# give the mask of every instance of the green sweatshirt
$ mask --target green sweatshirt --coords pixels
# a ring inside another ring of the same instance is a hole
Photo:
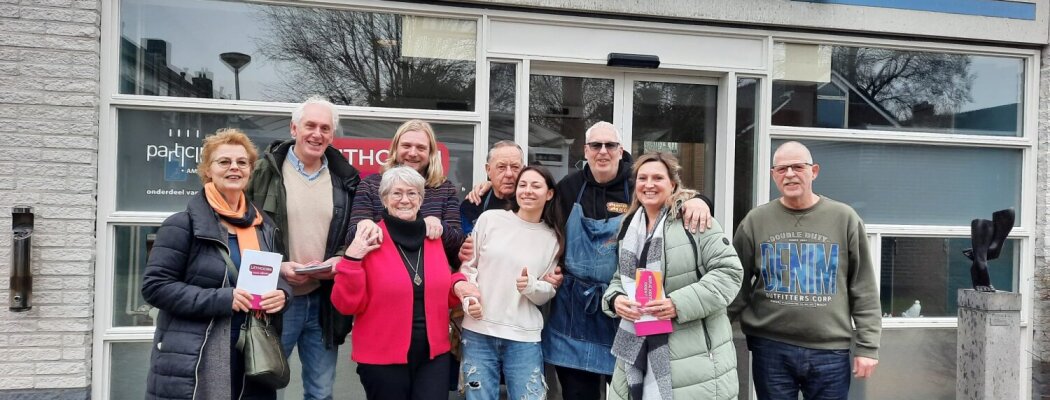
[[[881,307],[863,221],[850,206],[822,196],[815,206],[804,210],[790,210],[776,200],[755,208],[742,221],[734,237],[734,244],[743,265],[744,275],[740,294],[729,309],[731,318],[740,317],[743,333],[807,348],[822,349],[847,349],[855,343],[855,355],[877,359],[881,330]]]

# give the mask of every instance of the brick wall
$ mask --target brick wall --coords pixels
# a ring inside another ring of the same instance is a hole
[[[97,176],[100,9],[99,0],[0,0],[0,175],[0,284],[0,297],[7,302],[11,257],[11,206],[31,205],[36,216],[32,256],[34,286],[33,309],[27,312],[13,313],[5,306],[0,311],[0,398],[87,398],[91,375],[91,345]]]
[[[1032,325],[1033,338],[1032,375],[1033,399],[1050,399],[1050,262],[1050,252],[1047,248],[1050,243],[1050,210],[1047,205],[1050,200],[1050,48],[1043,48],[1040,76],[1040,90],[1038,142],[1036,197],[1037,201],[1036,211],[1034,291],[1033,300],[1034,313]]]

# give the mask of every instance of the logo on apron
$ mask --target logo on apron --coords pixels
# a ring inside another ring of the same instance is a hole
[[[629,206],[628,204],[617,202],[607,202],[607,210],[612,213],[623,214],[627,213]]]

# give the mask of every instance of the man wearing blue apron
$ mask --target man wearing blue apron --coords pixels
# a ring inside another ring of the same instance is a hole
[[[617,235],[623,215],[628,209],[633,191],[630,169],[630,156],[624,157],[618,130],[609,122],[598,122],[586,131],[584,152],[587,163],[584,169],[564,177],[556,187],[554,202],[565,228],[565,249],[562,275],[543,277],[558,288],[555,298],[550,301],[550,313],[542,334],[542,346],[545,362],[555,367],[563,399],[580,400],[598,400],[603,386],[610,381],[615,361],[610,352],[618,321],[608,317],[601,310],[601,298],[617,267]],[[690,230],[705,230],[710,222],[711,203],[704,196],[684,202],[683,215]],[[483,184],[476,187],[467,198],[474,204],[481,204],[490,187]],[[472,241],[468,239],[460,252],[459,259],[469,259],[473,253]]]
[[[630,178],[630,157],[624,158],[619,133],[613,124],[599,121],[586,132],[585,156],[587,163],[585,169],[567,176],[557,185],[555,203],[565,221],[565,255],[562,283],[552,301],[549,318],[543,330],[542,343],[545,362],[555,366],[564,399],[582,400],[599,399],[601,389],[611,378],[615,361],[610,352],[618,321],[601,313],[601,298],[617,267],[616,235],[620,227],[622,216],[628,209],[633,191],[633,182]],[[691,229],[705,229],[709,220],[711,206],[707,198],[697,198],[684,203],[685,218]]]

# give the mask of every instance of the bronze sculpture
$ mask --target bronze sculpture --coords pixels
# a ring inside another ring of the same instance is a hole
[[[972,261],[971,270],[971,277],[974,289],[983,292],[996,292],[990,281],[987,262],[998,258],[1007,237],[1014,224],[1015,213],[1012,208],[993,212],[993,217],[991,221],[984,219],[975,219],[971,221],[971,248],[963,250],[963,254]]]

